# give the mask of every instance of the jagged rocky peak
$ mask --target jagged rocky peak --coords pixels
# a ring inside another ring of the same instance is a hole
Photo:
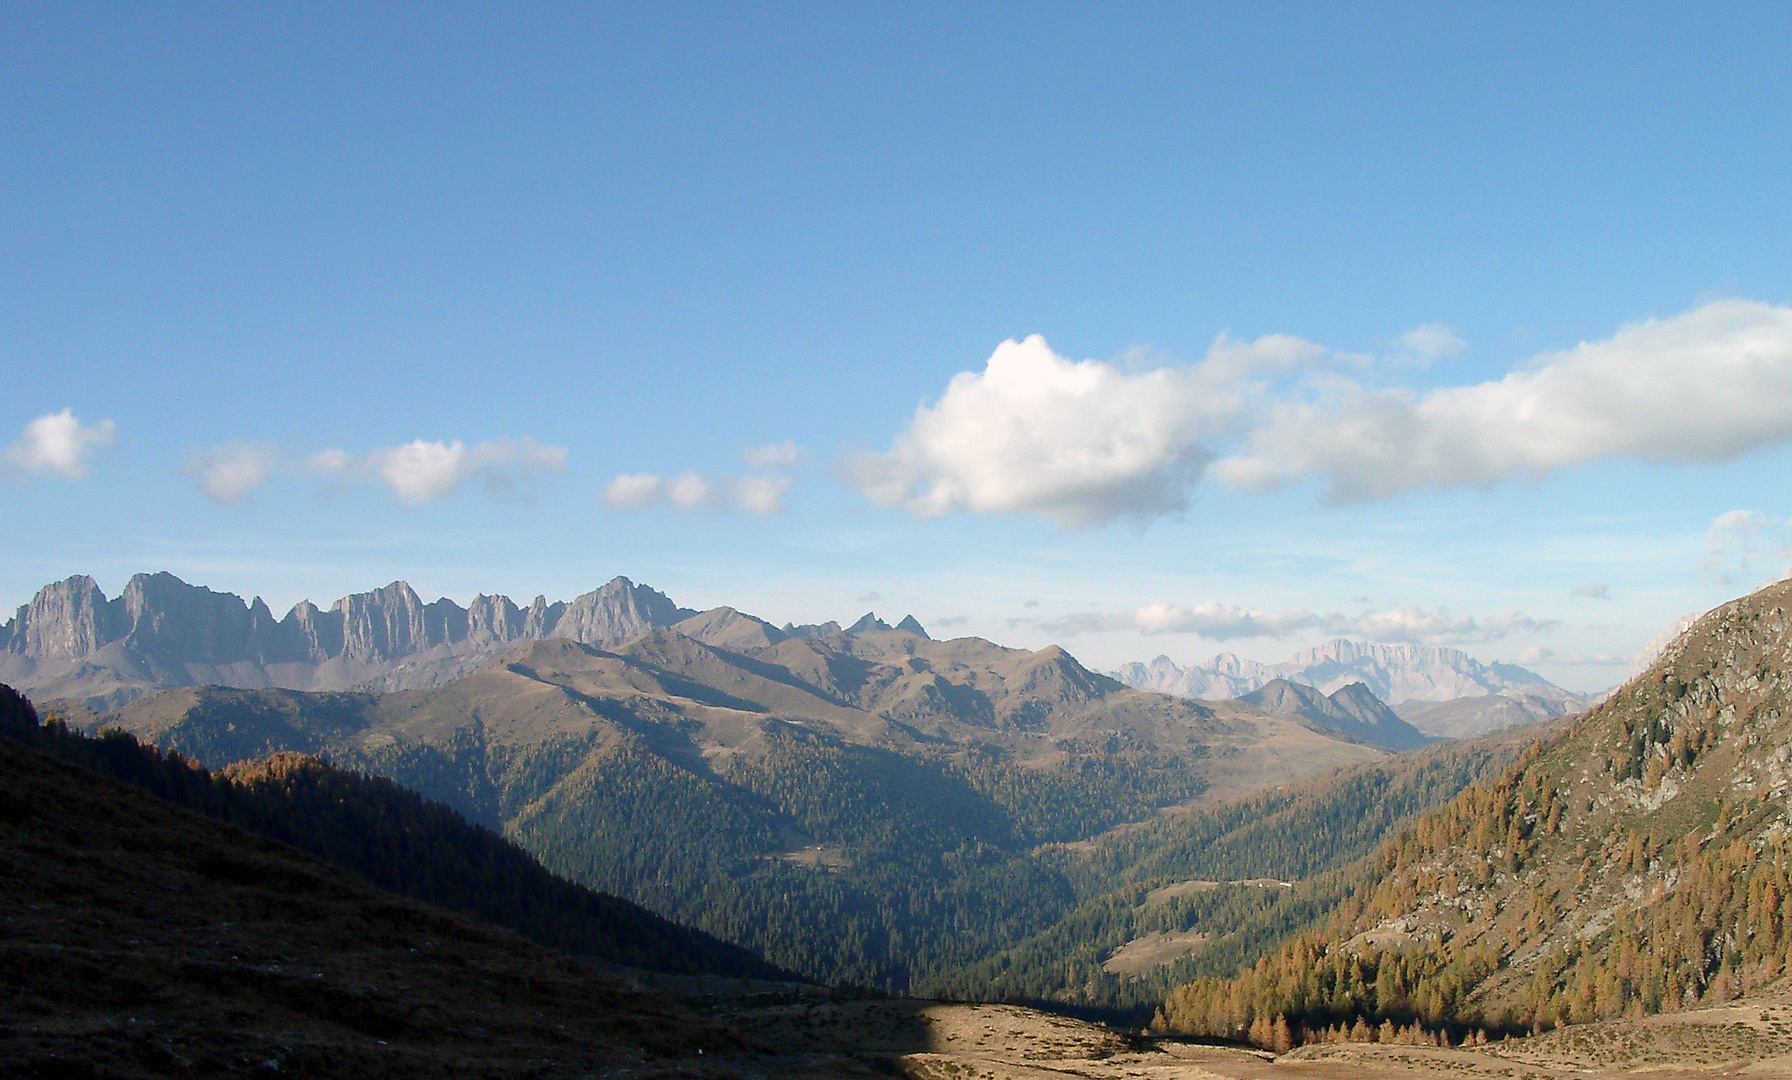
[[[478,643],[502,643],[522,637],[524,614],[508,597],[500,595],[488,596],[480,593],[474,597],[466,612],[466,639]]]
[[[506,597],[478,595],[467,609],[444,597],[426,604],[405,581],[342,597],[326,609],[302,600],[277,621],[260,597],[247,605],[238,595],[189,584],[169,573],[135,575],[117,598],[109,601],[91,577],[77,576],[43,587],[0,631],[0,658],[8,682],[76,700],[94,699],[110,706],[158,689],[202,683],[318,689],[342,688],[408,665],[405,686],[432,685],[516,641],[562,636],[606,649],[694,614],[655,590],[620,577],[568,604],[539,597],[525,612]]]
[[[836,632],[843,632],[849,635],[872,632],[903,631],[925,639],[930,637],[917,619],[912,614],[905,615],[901,621],[893,627],[872,612],[868,612],[843,631],[839,631],[839,624],[831,622],[815,627],[787,627],[786,632],[796,636],[825,636],[821,634],[803,634],[803,630],[819,630],[825,627],[830,627]]]
[[[338,600],[332,610],[341,614],[343,622],[342,657],[351,660],[380,662],[423,651],[442,642],[430,640],[423,603],[407,583],[400,580],[372,592],[351,594]]]
[[[121,609],[121,639],[129,646],[149,654],[185,662],[230,663],[246,658],[254,651],[249,644],[257,628],[253,611],[238,596],[190,585],[170,573],[133,575],[114,604]]]
[[[694,610],[680,608],[665,595],[649,587],[635,584],[626,577],[618,576],[598,589],[577,598],[567,605],[552,625],[547,626],[541,636],[562,637],[599,647],[614,647],[653,629],[671,625],[697,614]]]
[[[872,612],[868,612],[847,628],[844,632],[849,635],[869,632],[886,631],[893,629],[890,625],[880,619]]]
[[[844,632],[842,626],[836,621],[830,620],[824,623],[796,625],[788,622],[781,628],[785,636],[808,639],[819,639]]]
[[[21,606],[10,624],[8,651],[21,655],[52,660],[73,660],[90,654],[115,637],[111,624],[112,612],[104,595],[91,577],[79,575],[42,587],[28,604]]]

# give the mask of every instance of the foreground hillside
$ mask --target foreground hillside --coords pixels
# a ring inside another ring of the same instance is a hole
[[[117,730],[95,738],[39,721],[31,704],[0,683],[0,734],[47,755],[132,785],[164,801],[291,846],[375,887],[510,929],[539,944],[593,961],[672,974],[780,979],[789,977],[746,951],[661,918],[629,902],[554,877],[518,846],[387,780],[347,772],[314,757],[287,753],[233,765],[215,776],[174,753],[166,756]]]
[[[584,1076],[599,1068],[697,1059],[698,1051],[740,1051],[746,1044],[734,1031],[656,996],[634,992],[517,937],[376,891],[284,848],[0,739],[0,1073],[12,1077],[223,1075],[251,1073],[381,1077]]]
[[[1078,901],[1065,872],[1033,856],[1041,844],[1079,842],[1182,805],[1231,801],[1267,787],[1384,759],[1384,750],[1339,738],[1313,723],[1232,704],[1206,705],[1128,689],[1083,668],[1063,650],[1015,651],[975,639],[936,642],[914,632],[869,626],[810,635],[784,632],[732,610],[720,608],[605,651],[562,639],[531,642],[444,686],[385,694],[186,688],[145,699],[103,718],[67,714],[82,725],[114,725],[215,768],[285,750],[326,755],[339,764],[390,778],[514,839],[556,872],[749,948],[776,964],[817,980],[907,989],[1048,928]]]
[[[1370,862],[1371,881],[1339,904],[1323,930],[1301,936],[1236,979],[1201,979],[1170,994],[1159,1021],[1176,1030],[1282,1042],[1341,1037],[1385,1023],[1460,1037],[1471,1030],[1520,1031],[1683,1009],[1747,995],[1779,978],[1792,958],[1792,769],[1792,583],[1780,583],[1706,614],[1642,675],[1493,782],[1476,785],[1381,848]]]

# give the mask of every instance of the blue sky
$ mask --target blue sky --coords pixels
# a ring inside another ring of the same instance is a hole
[[[1791,563],[1784,482],[1792,433],[1792,13],[1782,6],[1156,6],[832,5],[692,6],[13,5],[0,35],[0,441],[14,524],[0,542],[0,604],[22,604],[45,580],[91,572],[109,592],[150,568],[285,606],[407,578],[424,595],[570,596],[623,573],[698,607],[727,603],[780,622],[912,612],[934,629],[1034,647],[1057,640],[1097,667],[1164,652],[1183,663],[1226,650],[1270,660],[1334,634],[1455,644],[1485,659],[1521,659],[1574,689],[1609,686],[1662,624],[1776,577]]]

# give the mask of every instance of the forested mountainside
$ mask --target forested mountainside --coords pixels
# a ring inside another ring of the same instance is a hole
[[[1675,641],[1649,669],[1492,782],[1477,784],[1384,844],[1366,863],[1365,884],[1344,896],[1318,930],[1300,935],[1237,977],[1196,980],[1169,995],[1159,1022],[1181,1031],[1299,1040],[1389,1024],[1453,1031],[1537,1029],[1726,1000],[1778,977],[1792,960],[1792,708],[1792,583],[1781,582],[1708,613]]]
[[[340,765],[388,777],[509,836],[556,872],[749,948],[773,963],[821,981],[906,989],[947,974],[1050,927],[1079,901],[1064,871],[1032,854],[1042,844],[1076,842],[1184,803],[1217,802],[1386,757],[1375,747],[1341,740],[1301,718],[1271,716],[1239,704],[1204,705],[1132,690],[1087,671],[1061,650],[1012,651],[973,638],[943,642],[894,628],[791,635],[726,609],[643,635],[611,652],[557,639],[524,644],[481,670],[438,688],[382,694],[192,688],[170,691],[96,720],[217,767],[283,750],[325,754]]]
[[[0,737],[0,1075],[11,1077],[272,1075],[553,1080],[657,1062],[669,1071],[744,1048],[741,1035],[723,1025],[691,1014],[664,995],[631,991],[576,962],[508,933],[381,892],[280,845]]]
[[[1055,845],[1038,854],[1069,882],[1077,902],[1050,928],[926,987],[928,993],[985,998],[1019,998],[1130,1012],[1153,1009],[1171,989],[1199,975],[1228,974],[1274,950],[1292,932],[1323,916],[1362,875],[1356,864],[1388,834],[1446,802],[1471,783],[1503,772],[1528,741],[1516,732],[1470,743],[1448,744],[1222,805],[1158,819],[1081,844]]]
[[[777,979],[789,976],[740,948],[670,922],[631,903],[555,877],[515,844],[388,780],[346,772],[316,758],[288,752],[235,764],[215,775],[175,753],[166,755],[117,730],[92,738],[55,723],[41,724],[30,702],[0,684],[0,734],[46,755],[131,785],[172,804],[286,844],[382,890],[461,913],[516,932],[544,946],[590,959],[660,972]]]

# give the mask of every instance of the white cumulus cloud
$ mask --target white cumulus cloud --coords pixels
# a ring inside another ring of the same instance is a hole
[[[1374,500],[1421,488],[1488,487],[1514,477],[1540,479],[1557,470],[1612,458],[1661,463],[1719,462],[1792,438],[1792,308],[1725,299],[1678,316],[1629,326],[1608,339],[1541,356],[1497,381],[1418,392],[1404,389],[1370,389],[1343,379],[1330,380],[1316,394],[1280,400],[1253,424],[1240,452],[1215,463],[1215,477],[1234,487],[1266,490],[1312,476],[1323,481],[1330,499],[1347,502]]]
[[[201,490],[207,499],[218,505],[234,505],[241,502],[263,486],[272,478],[279,465],[279,453],[272,444],[250,445],[239,441],[194,454],[187,462],[184,471],[198,481]]]
[[[338,449],[327,449],[312,456],[306,463],[307,470],[343,482],[371,482],[385,486],[402,505],[413,508],[455,495],[466,481],[478,480],[488,498],[511,498],[521,485],[541,473],[565,471],[568,454],[567,448],[543,445],[528,437],[487,441],[468,446],[458,440],[448,442],[417,440],[401,445],[377,448],[361,456]]]
[[[1420,489],[1487,488],[1515,478],[1539,480],[1556,471],[1610,459],[1660,463],[1716,463],[1792,439],[1792,308],[1744,300],[1718,300],[1677,316],[1628,325],[1609,338],[1534,357],[1498,380],[1420,390],[1388,381],[1416,358],[1427,361],[1453,355],[1464,347],[1456,332],[1439,323],[1422,324],[1399,338],[1400,353],[1377,362],[1281,334],[1240,342],[1222,335],[1196,365],[1155,367],[1063,358],[1038,335],[1000,344],[981,371],[959,372],[936,401],[921,404],[886,449],[849,452],[838,463],[844,479],[874,503],[930,518],[952,512],[1038,514],[1072,527],[1180,513],[1206,475],[1235,490],[1268,491],[1315,479],[1332,502],[1364,502]]]
[[[19,437],[0,456],[11,471],[27,476],[54,476],[66,479],[83,479],[89,474],[89,459],[97,451],[110,446],[116,440],[116,426],[110,418],[84,425],[72,412],[70,407],[59,412],[42,415],[26,424]]]
[[[887,451],[850,453],[841,463],[845,478],[878,505],[903,508],[925,518],[955,511],[1036,513],[1070,526],[1097,524],[1128,516],[1145,518],[1184,510],[1190,490],[1214,454],[1206,441],[1225,433],[1240,413],[1253,381],[1313,362],[1325,352],[1300,339],[1278,335],[1247,343],[1221,338],[1201,366],[1130,371],[1100,360],[1073,361],[1054,353],[1040,335],[999,345],[982,371],[955,374],[938,402],[921,405]]]

